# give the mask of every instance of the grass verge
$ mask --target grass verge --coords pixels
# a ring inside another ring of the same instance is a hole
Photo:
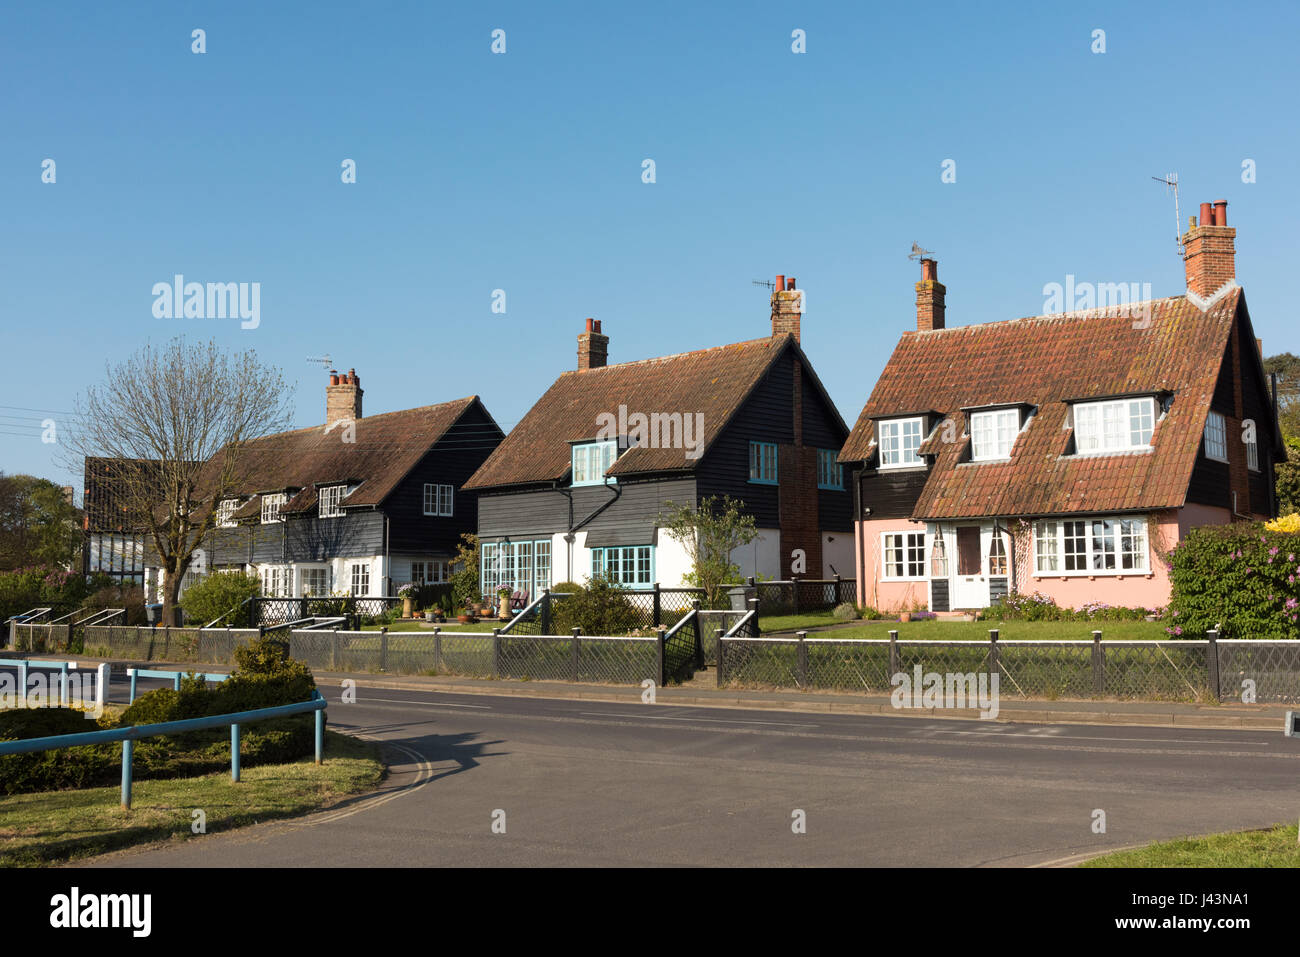
[[[208,834],[275,819],[298,816],[332,804],[340,798],[375,788],[384,776],[377,744],[334,732],[327,732],[325,764],[317,766],[311,757],[291,763],[241,769],[241,783],[233,783],[228,772],[183,779],[135,781],[131,811],[120,809],[120,787],[22,794],[0,798],[0,866],[29,866],[61,863],[138,844],[192,837],[193,810],[203,810]]]
[[[1089,868],[1123,867],[1128,868],[1219,868],[1300,867],[1300,845],[1297,841],[1297,825],[1278,825],[1271,829],[1229,833],[1155,843],[1143,848],[1122,851],[1089,860],[1078,866]]]

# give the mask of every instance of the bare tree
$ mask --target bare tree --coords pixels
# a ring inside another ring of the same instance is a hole
[[[253,350],[227,354],[215,342],[189,343],[179,337],[160,349],[147,345],[118,366],[108,365],[104,384],[89,387],[76,404],[76,417],[62,446],[71,468],[78,471],[84,458],[102,457],[122,463],[114,475],[114,493],[121,508],[137,522],[163,571],[163,622],[174,623],[181,581],[206,537],[215,526],[219,502],[244,490],[249,463],[243,453],[247,441],[288,427],[291,415],[286,384],[278,369],[262,364]]]

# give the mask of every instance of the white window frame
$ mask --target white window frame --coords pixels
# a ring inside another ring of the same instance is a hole
[[[877,440],[880,458],[879,469],[913,468],[925,465],[918,452],[920,444],[924,441],[924,424],[921,416],[878,421],[877,427]]]
[[[618,458],[618,442],[614,440],[582,443],[573,445],[571,452],[572,486],[576,486],[605,484],[607,471]]]
[[[293,597],[293,571],[291,566],[283,565],[264,565],[259,568],[259,578],[263,597],[284,598]]]
[[[319,517],[323,519],[342,517],[344,513],[341,507],[341,501],[347,494],[347,486],[342,484],[321,487],[319,494]]]
[[[1144,576],[1152,574],[1150,551],[1150,527],[1147,517],[1120,516],[1092,516],[1035,522],[1033,528],[1035,577],[1099,577]],[[1083,566],[1071,569],[1066,566],[1070,561]],[[1131,567],[1123,567],[1126,559],[1132,562]]]
[[[1208,413],[1204,433],[1204,449],[1206,457],[1212,460],[1224,463],[1228,463],[1227,430],[1227,424],[1225,416],[1218,412],[1212,410]]]
[[[356,597],[369,597],[371,567],[369,562],[352,562],[349,568],[349,595]],[[362,590],[358,592],[358,585]]]
[[[216,517],[216,527],[225,528],[237,527],[237,523],[233,518],[233,514],[238,510],[240,503],[239,498],[228,498],[220,501],[218,505]]]
[[[449,580],[448,562],[443,559],[432,559],[423,561],[414,561],[410,563],[410,582],[420,586],[445,583]]]
[[[881,565],[880,580],[893,582],[910,581],[925,581],[928,577],[926,573],[930,556],[926,533],[922,531],[897,530],[880,532],[880,559]],[[890,574],[891,568],[890,557],[891,551],[898,551],[905,571],[911,571],[915,568],[919,568],[919,574],[910,574],[898,575]],[[898,538],[902,540],[898,545],[890,545],[891,538]],[[915,540],[919,540],[919,558],[916,554],[918,546]]]
[[[975,412],[971,414],[969,427],[971,438],[972,461],[984,461],[1005,460],[1010,458],[1020,430],[1020,410],[1014,408]]]
[[[309,565],[299,567],[299,597],[310,597],[317,598],[330,596],[332,576],[330,565]],[[322,590],[308,595],[309,584],[307,580],[309,575],[323,575],[324,581],[324,586]]]
[[[1154,430],[1159,418],[1154,397],[1141,396],[1120,399],[1075,403],[1072,408],[1076,455],[1104,455],[1150,448]]]
[[[275,493],[261,496],[261,524],[268,524],[285,521],[280,512],[281,507],[287,503],[288,498],[287,493]]]
[[[423,514],[427,516],[437,516],[448,517],[453,515],[454,487],[448,484],[424,483],[423,500]]]

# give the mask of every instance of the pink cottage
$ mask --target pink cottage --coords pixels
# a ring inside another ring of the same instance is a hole
[[[853,469],[856,565],[860,602],[886,611],[923,607],[938,612],[985,607],[1006,594],[1040,592],[1071,608],[1092,601],[1145,608],[1166,605],[1171,590],[1164,556],[1194,526],[1275,516],[1273,465],[1286,455],[1244,292],[1234,281],[1234,230],[1226,225],[1226,202],[1202,205],[1201,220],[1183,236],[1188,290],[1180,296],[1129,305],[945,329],[944,293],[934,260],[922,260],[922,281],[917,284],[917,330],[904,332],[838,458]]]

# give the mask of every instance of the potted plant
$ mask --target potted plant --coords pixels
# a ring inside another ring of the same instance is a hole
[[[398,595],[402,598],[403,608],[402,614],[403,618],[411,618],[415,617],[414,608],[414,603],[417,596],[418,586],[413,583],[408,583],[398,587]]]
[[[498,608],[498,614],[500,618],[507,619],[511,617],[510,612],[510,608],[511,590],[507,587],[500,587],[496,591]]]

